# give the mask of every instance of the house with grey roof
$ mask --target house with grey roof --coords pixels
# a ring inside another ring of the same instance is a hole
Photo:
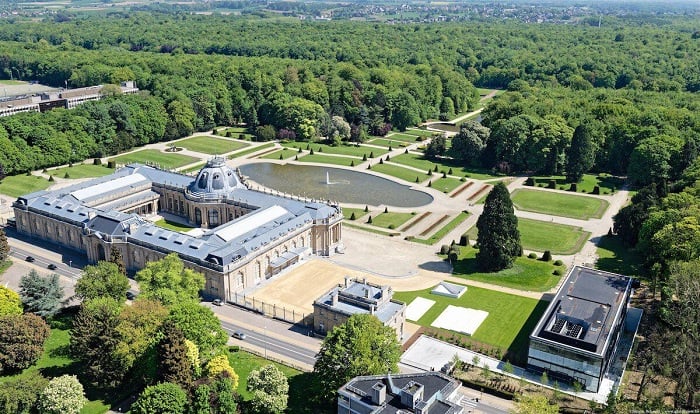
[[[577,382],[582,385],[584,390],[597,392],[603,379],[613,362],[621,335],[626,328],[636,331],[636,327],[627,327],[625,322],[632,293],[632,279],[626,276],[574,265],[530,336],[527,369],[538,374],[546,371],[550,379],[570,384]]]
[[[206,278],[205,294],[228,301],[234,293],[255,285],[310,255],[331,255],[341,246],[342,216],[340,206],[286,196],[274,195],[249,189],[234,170],[220,157],[214,157],[202,169],[195,178],[185,175],[139,164],[128,165],[112,174],[54,190],[36,192],[19,197],[13,204],[17,232],[60,245],[86,254],[91,263],[108,258],[112,249],[119,249],[128,269],[134,271],[174,251],[190,267],[203,273]],[[195,228],[191,231],[180,232],[156,226],[146,218],[162,212],[167,213],[179,221]]]
[[[458,391],[461,383],[457,380],[439,372],[426,372],[410,374],[393,374],[355,377],[338,390],[338,414],[461,414],[465,409],[456,403],[459,397]]]
[[[314,301],[314,328],[316,332],[323,334],[331,331],[334,327],[343,323],[354,314],[371,314],[378,318],[384,325],[392,327],[396,330],[398,338],[402,340],[404,329],[406,304],[392,298],[393,294],[392,288],[386,284],[382,286],[367,282],[365,278],[361,280],[345,277],[345,284],[339,284]]]

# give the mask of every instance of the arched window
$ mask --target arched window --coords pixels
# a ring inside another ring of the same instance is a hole
[[[199,208],[195,208],[195,222],[197,225],[201,225],[202,223],[202,216],[201,211]]]
[[[214,227],[219,225],[219,212],[216,210],[209,210],[208,215],[208,219],[209,225],[210,227]]]
[[[254,269],[255,269],[255,282],[256,284],[260,283],[260,281],[262,273],[261,269],[261,265],[260,261],[256,261]]]
[[[243,272],[239,272],[238,276],[237,277],[237,285],[238,287],[242,287],[244,284],[244,276]]]

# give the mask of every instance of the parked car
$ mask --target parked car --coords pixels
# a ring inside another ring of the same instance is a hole
[[[51,263],[46,267],[50,270],[56,270],[57,268],[57,266],[55,264]]]
[[[223,303],[222,300],[217,298],[212,301],[212,304],[218,306],[222,306]]]
[[[27,256],[25,260],[25,261],[30,262],[30,263],[35,261],[35,258],[32,256]]]
[[[132,300],[136,299],[137,295],[130,291],[127,291],[126,293],[126,297],[128,300]]]
[[[240,340],[244,340],[246,338],[246,334],[241,331],[235,331],[232,335],[232,337],[236,338]]]

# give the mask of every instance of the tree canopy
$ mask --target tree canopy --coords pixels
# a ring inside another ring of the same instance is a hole
[[[86,401],[82,384],[78,380],[76,376],[72,375],[62,375],[51,380],[41,393],[38,404],[39,412],[47,414],[79,414]]]
[[[478,238],[477,242],[479,249],[476,256],[477,264],[482,270],[492,272],[512,267],[514,257],[522,255],[522,249],[519,231],[517,227],[518,222],[508,190],[504,183],[498,182],[487,196],[482,213],[477,220]]]
[[[286,376],[275,365],[269,364],[250,373],[247,380],[247,390],[253,393],[251,400],[251,409],[254,414],[280,414],[284,412],[287,407],[289,385]]]
[[[198,301],[199,297],[199,291],[203,289],[205,281],[204,275],[191,269],[185,268],[184,264],[178,257],[176,253],[172,253],[159,260],[147,263],[145,267],[136,273],[135,278],[139,283],[141,291],[141,297],[156,300],[167,306],[190,301]]]
[[[59,283],[59,277],[56,273],[45,277],[38,274],[35,270],[31,270],[29,274],[23,276],[20,280],[20,298],[26,312],[30,312],[42,316],[51,316],[58,312],[61,307],[64,293],[63,288]]]
[[[0,286],[0,316],[11,315],[19,315],[23,313],[22,304],[20,298],[18,294],[12,290],[4,286]]]
[[[400,353],[400,346],[394,329],[383,324],[374,315],[364,314],[357,314],[352,316],[344,323],[335,327],[326,337],[322,343],[314,369],[320,383],[319,391],[324,399],[331,400],[339,388],[351,378],[362,375],[383,374],[390,372],[397,372]]]
[[[84,268],[81,277],[77,282],[75,286],[75,291],[77,295],[83,299],[92,299],[103,296],[108,296],[118,301],[124,301],[126,293],[130,286],[127,278],[120,270],[118,265],[112,262],[100,261],[95,265],[89,265]]]
[[[0,316],[0,373],[5,374],[20,371],[30,366],[36,362],[43,352],[45,342],[48,338],[51,330],[43,319],[33,314],[23,314],[21,315],[10,315]]]

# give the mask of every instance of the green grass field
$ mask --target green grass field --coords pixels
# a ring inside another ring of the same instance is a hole
[[[239,139],[240,135],[243,134],[245,140],[251,140],[255,135],[247,133],[247,129],[244,127],[229,127],[227,128],[217,128],[217,133],[213,135],[215,135],[224,137],[233,138]]]
[[[307,151],[307,147],[314,150],[315,154],[331,154],[342,155],[361,158],[365,155],[370,158],[371,152],[376,157],[386,154],[388,149],[372,148],[362,146],[346,145],[332,146],[325,144],[301,142],[286,142],[281,145],[288,148],[301,148]]]
[[[356,220],[367,214],[371,213],[371,209],[369,212],[365,212],[364,209],[360,208],[355,208],[343,207],[342,210],[343,215],[348,221],[354,212],[356,219]]]
[[[401,166],[397,165],[387,164],[388,163],[382,164],[376,163],[370,168],[374,171],[389,175],[415,184],[416,178],[417,176],[420,182],[425,180],[429,177],[424,171],[423,173],[405,168]]]
[[[394,292],[394,298],[410,304],[412,300],[419,296],[437,302],[416,323],[427,327],[450,305],[486,311],[489,315],[473,334],[472,339],[501,348],[511,361],[522,360],[522,354],[526,358],[528,346],[528,337],[537,322],[546,308],[547,302],[470,286],[463,296],[457,299],[430,294],[431,287],[425,290],[408,292]]]
[[[593,197],[571,195],[559,193],[535,190],[521,189],[517,189],[511,194],[511,198],[515,207],[521,210],[585,220],[591,218],[598,218],[602,217],[609,205],[608,201]]]
[[[438,167],[438,173],[444,172],[449,174],[449,170],[452,169],[452,175],[462,177],[468,177],[481,180],[486,179],[495,178],[499,177],[486,171],[472,170],[464,168],[456,161],[449,159],[443,159],[439,161],[425,159],[422,155],[410,153],[408,154],[401,154],[391,159],[392,162],[398,163],[420,169],[426,171],[429,169],[433,171],[436,164]]]
[[[458,277],[497,285],[521,290],[542,292],[547,291],[552,288],[558,283],[560,276],[553,275],[554,269],[559,269],[563,275],[565,268],[562,266],[556,267],[551,263],[536,260],[525,257],[517,257],[512,268],[493,273],[484,273],[479,271],[476,260],[476,254],[477,250],[468,246],[460,247],[461,250],[459,260],[453,264],[453,275]]]
[[[435,132],[421,129],[409,128],[403,133],[417,136],[422,137],[429,137],[435,134]]]
[[[618,237],[605,236],[600,239],[598,244],[597,251],[598,258],[595,265],[597,269],[629,276],[646,277],[646,272],[643,266],[644,260],[636,251],[625,246]]]
[[[186,232],[195,227],[193,227],[170,221],[162,219],[155,222],[154,225],[167,229],[179,232]]]
[[[376,138],[366,143],[387,148],[387,150],[390,145],[393,149],[405,147],[410,144],[403,141],[396,140],[392,140],[389,138]],[[370,148],[369,146],[365,148]]]
[[[68,173],[70,179],[76,179],[98,177],[104,176],[113,173],[115,170],[102,165],[84,164],[76,164],[75,166],[48,170],[46,173],[58,178],[66,178],[64,174]]]
[[[411,241],[423,244],[432,245],[436,243],[444,237],[451,231],[459,225],[465,220],[469,217],[469,213],[464,212],[460,212],[456,217],[451,220],[444,226],[427,239],[417,238],[412,238]]]
[[[259,157],[257,158],[264,159],[281,160],[288,159],[292,158],[299,153],[295,150],[284,148],[283,149],[272,152]]]
[[[326,164],[335,165],[350,166],[352,164],[357,165],[362,162],[361,159],[347,157],[345,156],[339,156],[325,155],[317,153],[313,154],[307,154],[297,160],[301,162],[309,162]]]
[[[302,373],[302,372],[293,368],[274,362],[268,360],[248,352],[242,351],[236,352],[229,352],[228,357],[231,365],[236,373],[239,377],[238,387],[237,391],[244,400],[249,400],[252,395],[247,389],[247,381],[248,377],[252,371],[263,367],[270,364],[274,365],[282,371],[288,379]]]
[[[395,213],[390,212],[386,213],[382,213],[373,218],[373,225],[390,229],[395,229],[401,226],[415,215],[415,213]]]
[[[240,158],[256,152],[261,152],[266,149],[271,148],[275,145],[273,142],[268,142],[258,146],[250,147],[244,150],[235,153],[228,156],[228,159]]]
[[[37,176],[15,175],[17,176],[6,176],[0,183],[0,193],[13,197],[16,197],[33,192],[47,189],[52,183],[45,178]]]
[[[179,170],[180,173],[186,174],[200,170],[205,166],[206,162],[200,162],[202,163],[193,164],[195,165],[189,167],[185,169]]]
[[[581,228],[567,225],[522,218],[518,218],[518,228],[520,232],[522,245],[524,249],[542,252],[549,249],[552,254],[570,255],[574,254],[581,250],[582,246],[590,236],[590,232],[585,232]],[[478,239],[478,231],[475,225],[466,232],[472,240]]]
[[[414,143],[419,141],[417,137],[428,137],[432,136],[435,132],[431,132],[424,135],[420,135],[417,133],[412,133],[411,131],[407,131],[402,133],[396,132],[389,134],[385,137],[386,139],[399,140],[409,143]]]
[[[165,169],[174,169],[198,161],[198,159],[190,156],[176,153],[166,153],[158,150],[150,149],[146,149],[127,154],[121,155],[116,157],[110,158],[110,161],[114,161],[118,164],[142,163],[143,164],[155,164]]]
[[[358,225],[352,224],[352,222],[346,221],[342,224],[347,227],[364,231],[385,236],[391,236],[394,234],[389,232],[377,229],[378,228],[360,226]],[[366,223],[366,220],[362,221]]]
[[[178,141],[176,142],[176,146],[185,148],[192,151],[213,155],[218,155],[230,152],[249,146],[249,144],[227,139],[203,136],[197,136]]]
[[[460,180],[450,177],[443,178],[441,177],[432,181],[432,188],[443,192],[444,193],[448,193],[459,187],[462,183]]]
[[[613,192],[624,185],[624,179],[612,176],[608,174],[592,175],[594,174],[585,174],[582,179],[581,182],[577,183],[577,192],[584,193],[592,193],[595,186],[599,186],[601,195],[609,194]],[[570,189],[571,183],[567,181],[565,176],[535,176],[533,177],[536,186],[546,188],[550,180],[555,180],[557,189],[566,190]]]

